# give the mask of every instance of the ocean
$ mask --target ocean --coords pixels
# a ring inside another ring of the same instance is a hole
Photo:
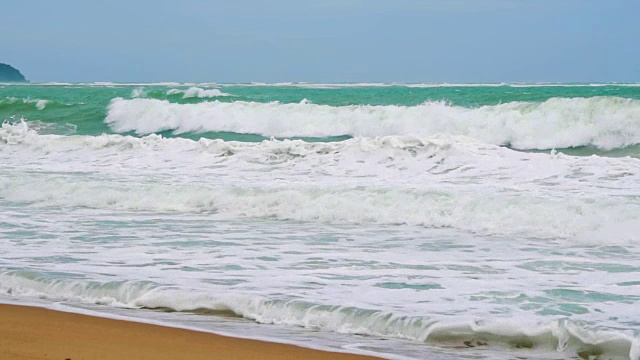
[[[640,359],[640,84],[214,84],[181,84],[56,83],[52,84],[0,84],[0,302],[32,305],[297,344],[310,347],[365,353],[395,359]]]

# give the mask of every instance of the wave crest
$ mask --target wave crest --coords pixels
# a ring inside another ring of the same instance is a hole
[[[335,107],[302,102],[294,104],[244,102],[240,101],[228,103],[216,101],[193,104],[179,104],[157,99],[130,99],[116,98],[111,101],[105,121],[117,133],[134,131],[138,134],[147,134],[171,130],[176,134],[212,132],[232,132],[277,137],[325,137],[346,135],[367,137],[397,135],[415,135],[426,136],[441,133],[467,136],[486,143],[510,146],[517,149],[546,149],[590,146],[605,150],[629,147],[640,143],[640,100],[611,97],[595,97],[591,98],[553,98],[541,103],[514,102],[492,106],[469,108],[450,105],[444,102],[429,102],[416,106],[376,106],[364,105]]]
[[[179,89],[171,89],[166,92],[167,95],[183,94],[182,99],[190,98],[209,98],[222,97],[233,96],[230,94],[225,93],[217,89],[205,89],[197,87],[191,87],[185,90]]]
[[[42,99],[21,98],[11,97],[5,97],[4,99],[0,99],[0,109],[4,107],[11,107],[17,110],[24,108],[19,105],[25,105],[30,104],[35,105],[36,110],[44,110],[48,104],[52,102],[50,100]]]

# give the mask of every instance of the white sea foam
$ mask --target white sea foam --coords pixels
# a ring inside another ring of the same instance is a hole
[[[169,316],[175,324],[239,323],[245,336],[255,336],[255,327],[238,320],[202,321],[211,313],[233,314],[262,323],[283,325],[266,328],[307,334],[316,345],[331,337],[351,342],[377,342],[371,349],[393,349],[411,358],[424,358],[426,352],[439,348],[446,358],[591,358],[640,360],[640,331],[637,317],[640,240],[640,158],[571,157],[562,150],[534,153],[517,151],[459,135],[392,135],[351,138],[340,142],[312,143],[296,140],[268,140],[257,143],[163,137],[155,134],[140,137],[103,134],[99,136],[59,135],[60,118],[53,124],[30,120],[7,120],[0,129],[0,300],[62,304],[142,317]],[[237,104],[252,111],[271,107],[309,113],[315,127],[325,129],[313,117],[329,108],[341,113],[353,107],[321,107],[311,104]],[[408,107],[362,107],[375,115],[403,113]],[[444,113],[462,113],[465,109],[440,104]],[[173,88],[146,88],[154,98]],[[16,108],[35,110],[36,103],[17,103]],[[179,311],[168,313],[127,308],[153,308]],[[530,103],[532,113],[551,105]],[[371,336],[331,336],[327,331]],[[245,112],[260,120],[259,111]],[[163,118],[163,107],[159,105],[157,117]],[[132,88],[116,90],[127,95]]]
[[[22,122],[11,125],[6,122],[0,130],[0,143],[7,158],[0,167],[18,166],[24,171],[91,172],[99,175],[70,182],[61,176],[7,176],[0,180],[0,197],[12,201],[44,206],[63,206],[152,211],[207,212],[223,217],[272,217],[277,219],[358,224],[402,224],[454,228],[480,234],[570,238],[585,241],[637,241],[640,233],[640,205],[628,192],[640,185],[640,160],[632,158],[575,157],[558,154],[528,154],[453,136],[356,138],[336,143],[309,143],[301,141],[264,141],[260,143],[227,142],[220,140],[165,139],[155,135],[142,138],[105,134],[100,137],[39,135]],[[110,177],[135,175],[135,181],[111,181]],[[615,240],[609,240],[605,233],[615,230]],[[566,197],[567,193],[579,194],[585,192],[590,195]],[[153,185],[138,180],[154,178]]]
[[[35,104],[36,109],[40,110],[44,110],[46,106],[50,101],[51,100],[39,99],[23,98],[11,97],[7,97],[3,100],[0,100],[0,104],[5,103],[10,104],[14,104],[18,102],[22,102],[24,104]]]
[[[147,92],[146,91],[143,87],[138,87],[140,88],[134,88],[131,93],[131,97],[134,98],[142,98],[147,96]]]
[[[217,101],[194,104],[177,104],[155,99],[138,99],[128,100],[117,98],[111,101],[105,121],[117,132],[134,131],[139,134],[148,134],[161,131],[172,130],[178,134],[217,131],[258,134],[277,137],[321,137],[345,135],[360,136],[411,135],[433,135],[439,133],[467,136],[487,143],[511,146],[518,149],[544,149],[592,146],[607,150],[640,144],[640,101],[611,97],[590,98],[553,98],[542,103],[528,103],[516,102],[476,108],[467,108],[449,105],[443,102],[429,102],[416,106],[347,106],[337,107],[304,103],[294,104],[241,102],[226,103]]]
[[[631,199],[607,199],[589,198],[573,200],[541,198],[523,194],[507,196],[488,191],[471,194],[454,192],[442,186],[428,190],[398,190],[381,187],[329,188],[320,186],[246,187],[191,185],[153,185],[118,183],[94,179],[71,182],[62,176],[28,180],[11,178],[0,179],[0,197],[12,202],[27,203],[38,206],[79,207],[144,211],[205,212],[221,218],[271,218],[286,220],[357,224],[398,224],[417,225],[433,228],[453,228],[484,235],[505,235],[550,238],[568,238],[580,241],[619,243],[640,241],[640,206]],[[605,235],[615,230],[614,239]]]
[[[58,301],[62,300],[130,308],[161,308],[175,311],[220,312],[232,312],[239,316],[261,323],[287,325],[334,332],[409,339],[429,343],[472,344],[469,346],[527,348],[538,351],[553,351],[584,354],[596,356],[601,355],[637,359],[640,354],[640,344],[634,337],[611,331],[590,331],[577,324],[565,321],[552,321],[544,323],[533,323],[494,319],[466,319],[462,316],[446,319],[429,314],[418,316],[397,315],[391,312],[360,308],[265,297],[230,291],[219,293],[207,293],[137,281],[119,281],[103,283],[76,279],[50,279],[37,273],[0,272],[0,293],[8,293],[12,295],[31,296]]]
[[[197,87],[191,87],[185,90],[183,89],[171,89],[166,92],[167,95],[183,94],[183,98],[209,98],[222,97],[233,96],[230,94],[224,93],[218,89],[205,89]]]
[[[46,106],[46,104],[50,101],[46,100],[38,100],[36,103],[36,108],[39,110],[43,110]]]

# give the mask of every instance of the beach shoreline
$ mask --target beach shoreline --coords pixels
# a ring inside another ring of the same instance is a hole
[[[16,360],[56,359],[66,360],[87,359],[104,360],[113,359],[168,360],[182,359],[186,360],[215,359],[316,359],[361,360],[377,358],[369,356],[347,353],[325,351],[278,343],[231,337],[193,330],[66,312],[31,306],[0,304],[0,358]]]

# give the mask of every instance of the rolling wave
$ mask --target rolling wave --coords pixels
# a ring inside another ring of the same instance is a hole
[[[131,98],[154,98],[158,97],[182,95],[181,99],[200,98],[212,98],[234,96],[223,92],[217,88],[211,89],[206,89],[198,87],[190,87],[186,89],[173,88],[168,90],[153,88],[136,87],[131,92]]]
[[[604,150],[620,149],[640,144],[640,100],[611,97],[595,97],[591,98],[553,98],[541,103],[512,102],[498,105],[469,108],[450,105],[444,102],[429,102],[416,106],[372,106],[368,105],[340,106],[318,105],[304,102],[295,104],[215,101],[193,104],[178,104],[156,99],[130,99],[116,98],[111,101],[105,121],[117,133],[135,132],[140,135],[170,131],[176,134],[216,132],[228,132],[284,138],[295,137],[326,137],[346,135],[370,137],[396,135],[413,135],[426,136],[441,133],[466,136],[486,143],[509,146],[516,149],[526,150],[583,147],[593,147]]]
[[[0,109],[15,110],[29,109],[30,107],[34,107],[38,110],[44,110],[51,101],[43,99],[20,98],[14,97],[5,97],[4,99],[0,99]]]
[[[166,92],[167,95],[171,95],[182,94],[184,99],[189,98],[209,98],[222,97],[233,96],[230,94],[225,93],[217,89],[205,89],[197,87],[191,87],[185,90],[181,89],[171,89]]]

